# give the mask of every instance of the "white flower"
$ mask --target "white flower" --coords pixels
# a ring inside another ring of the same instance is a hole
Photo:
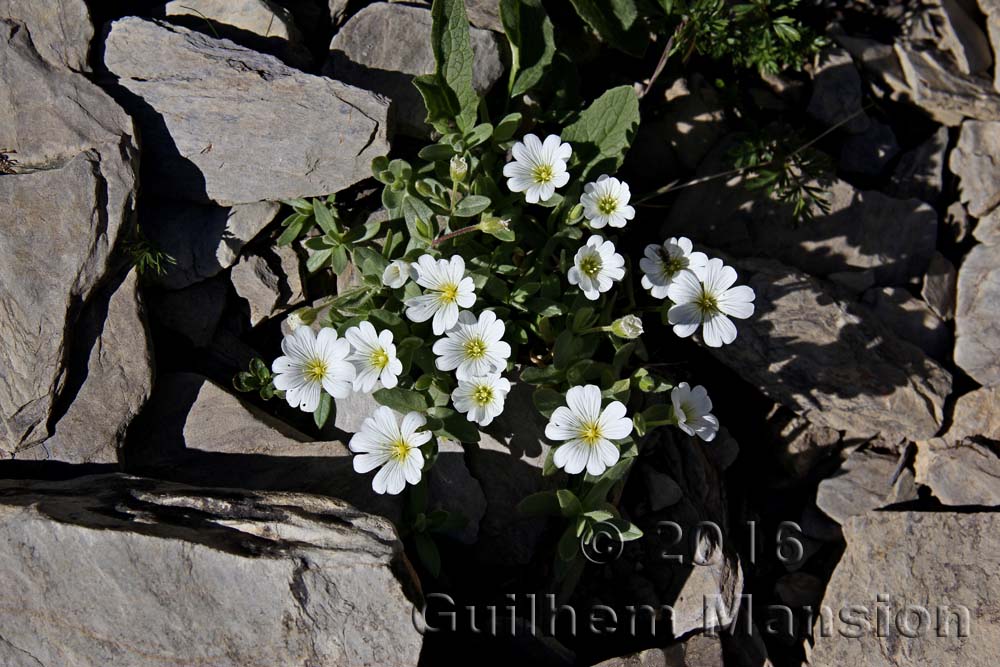
[[[378,333],[371,323],[364,321],[345,331],[345,337],[351,344],[353,351],[347,358],[355,367],[354,391],[370,393],[378,380],[386,388],[394,388],[397,384],[397,377],[402,371],[402,364],[397,357],[392,332],[387,330]]]
[[[431,256],[425,254],[419,258],[414,267],[417,274],[416,282],[426,289],[424,294],[406,300],[406,315],[412,322],[424,322],[433,317],[432,327],[435,335],[441,335],[453,327],[458,320],[460,308],[472,307],[476,300],[473,278],[465,276],[465,263],[461,256],[456,255],[447,260],[436,260]]]
[[[630,197],[630,190],[628,185],[616,178],[601,174],[596,181],[585,185],[580,201],[584,208],[584,215],[594,229],[602,228],[607,225],[617,228],[624,227],[628,221],[634,218],[635,212],[634,208],[628,204]]]
[[[616,253],[614,244],[610,241],[606,241],[599,235],[592,235],[587,241],[577,252],[574,258],[574,266],[568,270],[568,280],[570,284],[579,286],[587,299],[594,300],[598,299],[600,294],[609,290],[613,282],[621,280],[624,276],[624,260],[622,256]]]
[[[524,192],[527,203],[536,203],[547,200],[553,196],[556,188],[564,186],[569,180],[566,164],[573,152],[570,144],[561,142],[560,136],[550,135],[542,142],[535,134],[527,134],[522,142],[517,142],[512,149],[514,160],[504,166],[503,173],[507,180],[508,188],[513,192]]]
[[[456,370],[457,380],[468,380],[473,377],[502,372],[511,353],[510,345],[502,340],[505,330],[504,322],[498,319],[492,310],[484,310],[477,319],[470,311],[462,311],[456,327],[448,332],[447,336],[435,342],[432,349],[437,358],[435,364],[438,369],[444,371]]]
[[[350,450],[360,454],[353,459],[354,470],[359,473],[366,473],[376,468],[382,467],[372,481],[373,490],[379,494],[387,493],[393,495],[401,493],[407,482],[414,485],[420,482],[424,460],[420,447],[428,442],[432,436],[430,432],[417,430],[426,424],[426,419],[417,412],[410,412],[403,417],[402,424],[398,424],[392,410],[381,405],[363,423],[360,431],[353,436],[349,443]]]
[[[458,385],[451,395],[455,409],[461,413],[467,413],[468,420],[483,426],[487,426],[498,416],[503,412],[505,399],[511,388],[510,382],[496,373],[490,375],[473,377],[466,380],[459,380]]]
[[[640,260],[640,268],[644,274],[641,280],[642,286],[649,291],[654,298],[661,299],[666,298],[668,287],[682,270],[689,269],[701,278],[708,260],[707,256],[701,252],[692,252],[692,243],[687,237],[670,237],[662,245],[652,244],[646,246],[644,258]]]
[[[642,335],[644,331],[641,319],[637,316],[632,314],[628,314],[617,319],[610,325],[611,331],[615,336],[626,339],[635,339]]]
[[[402,287],[411,279],[416,280],[418,274],[411,263],[401,259],[397,259],[390,263],[383,272],[382,277],[382,284],[393,289]]]
[[[345,360],[350,351],[348,340],[338,338],[336,330],[329,328],[322,329],[317,336],[310,327],[301,326],[283,338],[281,345],[284,354],[273,361],[274,387],[285,392],[285,398],[290,406],[297,407],[306,412],[315,412],[320,402],[321,391],[324,390],[334,398],[345,398],[350,394],[352,382],[355,376],[354,366]]]
[[[571,474],[576,474],[585,469],[592,475],[598,475],[618,461],[620,453],[618,448],[610,441],[627,437],[631,432],[633,425],[631,420],[626,417],[626,407],[620,402],[614,401],[601,411],[601,390],[595,385],[571,387],[566,396],[567,406],[560,406],[553,413],[545,430],[545,436],[551,440],[567,441],[556,449],[553,460],[556,466]]]
[[[755,294],[749,286],[731,287],[738,277],[733,267],[726,266],[720,259],[711,259],[703,269],[703,282],[692,270],[682,270],[670,284],[667,295],[675,305],[668,310],[668,319],[676,335],[683,337],[691,336],[699,327],[703,325],[703,341],[710,347],[717,347],[734,342],[738,331],[729,316],[744,319],[753,315]]]
[[[680,429],[689,435],[696,435],[707,442],[714,439],[719,427],[718,419],[711,413],[712,403],[705,388],[699,385],[692,390],[687,382],[683,382],[671,390],[671,400],[677,425]]]

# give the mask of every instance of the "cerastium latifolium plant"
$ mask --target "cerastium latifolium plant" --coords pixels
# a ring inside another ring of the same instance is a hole
[[[335,400],[356,392],[372,392],[379,405],[349,442],[357,473],[371,476],[376,493],[398,494],[410,486],[404,531],[414,537],[421,560],[435,576],[441,561],[432,536],[463,520],[440,510],[426,514],[426,474],[437,458],[439,438],[475,444],[484,428],[503,413],[514,382],[533,387],[533,404],[546,423],[544,436],[555,445],[544,465],[544,475],[560,474],[565,487],[525,498],[519,507],[527,513],[562,516],[568,523],[557,551],[560,575],[583,562],[578,553],[596,523],[611,522],[626,541],[642,535],[608,500],[638,454],[638,438],[658,427],[672,426],[711,442],[719,426],[704,387],[673,383],[649,369],[641,313],[656,312],[680,337],[699,333],[705,345],[720,347],[738,335],[732,319],[753,314],[753,290],[736,284],[735,270],[695,250],[688,238],[672,238],[647,246],[643,257],[625,257],[616,246],[617,235],[626,233],[635,214],[628,185],[615,176],[639,122],[638,96],[628,85],[608,90],[561,128],[524,127],[529,121],[516,110],[490,123],[485,102],[474,93],[468,24],[462,0],[435,0],[432,9],[436,73],[417,79],[437,141],[421,149],[415,162],[379,157],[372,164],[389,220],[348,227],[337,214],[332,200],[295,201],[279,243],[292,242],[315,224],[321,233],[304,242],[312,253],[309,269],[343,271],[350,263],[359,276],[358,284],[290,315],[291,330],[269,370],[261,361],[236,378],[237,389],[277,396],[313,416],[320,427],[331,417]],[[553,45],[523,41],[521,27],[547,24],[540,2],[501,2],[502,18],[514,57],[507,109],[543,78],[538,63],[551,62]]]

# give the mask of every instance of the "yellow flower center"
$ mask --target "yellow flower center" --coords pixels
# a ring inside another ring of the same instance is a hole
[[[440,290],[440,300],[445,303],[448,304],[456,302],[459,291],[458,285],[450,283],[443,286]]]
[[[303,373],[306,379],[311,382],[319,382],[323,380],[327,374],[327,364],[321,359],[312,359],[307,361],[304,367]]]
[[[716,297],[703,289],[701,293],[694,303],[703,314],[711,314],[718,311],[718,303]]]
[[[662,271],[665,277],[670,277],[687,267],[689,263],[687,259],[683,256],[672,257],[667,250],[660,248],[659,253],[662,266]]]
[[[465,343],[465,352],[467,357],[471,359],[481,359],[486,353],[487,347],[483,340],[479,338],[473,338]]]
[[[494,393],[491,387],[484,385],[480,385],[475,390],[473,394],[473,398],[476,403],[481,406],[489,405],[493,401]]]
[[[597,202],[597,208],[600,213],[604,215],[609,215],[615,212],[618,207],[618,202],[616,198],[611,195],[607,194],[599,198]]]
[[[380,370],[384,369],[389,364],[389,356],[383,348],[379,348],[373,351],[370,357],[370,362],[372,366]]]
[[[598,275],[602,267],[602,263],[600,257],[596,255],[589,255],[581,259],[579,267],[580,271],[588,277],[593,278]]]
[[[599,440],[602,439],[602,433],[598,422],[590,422],[583,424],[578,437],[591,447],[596,445]]]
[[[405,461],[413,447],[403,439],[399,439],[392,443],[390,447],[390,457],[399,462]]]
[[[537,184],[545,184],[552,180],[554,176],[554,170],[549,164],[542,164],[534,167],[532,174],[534,179]]]

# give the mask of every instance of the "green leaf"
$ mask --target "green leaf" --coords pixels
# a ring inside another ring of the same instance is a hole
[[[316,200],[313,206],[314,215],[317,223],[324,232],[333,235],[337,235],[338,231],[333,213],[322,201]]]
[[[636,0],[571,0],[578,15],[609,45],[631,55],[638,56],[643,55],[648,40],[644,35]]]
[[[339,245],[333,249],[331,256],[331,266],[335,274],[341,274],[345,272],[350,262],[345,245]]]
[[[578,498],[570,491],[566,489],[559,489],[554,491],[543,491],[532,494],[521,500],[517,506],[518,512],[530,516],[560,516],[568,518],[576,516],[582,512],[583,508]]]
[[[440,575],[441,562],[439,549],[432,538],[423,532],[414,534],[414,543],[416,547],[418,556],[421,562],[431,575],[436,578]]]
[[[436,143],[424,147],[418,152],[418,156],[424,160],[432,162],[449,159],[456,154],[456,150],[450,145],[440,143]]]
[[[455,208],[454,215],[457,217],[472,217],[477,215],[490,206],[491,200],[487,197],[479,195],[468,195],[458,202]]]
[[[512,139],[516,133],[520,125],[522,118],[522,114],[516,112],[507,115],[496,125],[493,134],[494,141],[501,143]]]
[[[524,94],[536,86],[542,79],[551,65],[556,51],[553,26],[540,0],[500,0],[500,17],[512,52],[512,63],[508,87],[509,96],[513,98]],[[501,142],[507,139],[496,139]]]
[[[422,96],[427,113],[425,122],[441,133],[447,133],[450,128],[458,108],[458,103],[454,95],[447,87],[440,83],[437,75],[418,75],[411,80]]]
[[[639,123],[639,102],[632,86],[620,86],[607,91],[582,112],[575,122],[563,129],[561,139],[573,145],[574,155],[583,167],[581,176],[585,178],[592,173],[615,173],[622,163]]]
[[[438,84],[446,86],[457,104],[451,114],[461,132],[465,133],[472,129],[475,123],[479,99],[472,85],[474,56],[470,41],[470,28],[465,8],[464,0],[434,0],[431,11],[433,23],[432,34],[432,48],[435,58]]]
[[[555,409],[565,404],[565,399],[564,395],[552,389],[544,387],[539,387],[534,391],[532,396],[533,402],[536,408],[545,418],[550,418]]]
[[[317,428],[321,428],[325,425],[333,410],[333,401],[331,396],[324,391],[320,392],[320,400],[318,408],[313,414],[314,422]]]
[[[577,535],[578,531],[579,523],[586,520],[581,517],[568,526],[560,538],[557,549],[560,560],[568,562],[574,559],[579,551],[580,545],[580,540]]]
[[[323,249],[310,254],[307,260],[306,266],[309,273],[314,273],[324,267],[330,259],[333,253],[333,249]]]
[[[405,414],[412,411],[421,412],[427,411],[428,405],[426,398],[422,393],[399,387],[389,389],[383,388],[373,392],[373,396],[379,404],[387,406],[400,413]]]
[[[481,144],[490,138],[493,133],[493,128],[491,124],[487,123],[483,123],[474,127],[470,132],[466,134],[463,140],[467,149],[473,148]]]
[[[427,411],[428,415],[440,420],[442,424],[439,435],[466,443],[478,443],[480,439],[480,434],[477,426],[464,415],[446,407],[434,407]],[[447,398],[451,396],[446,393]]]
[[[289,223],[276,241],[276,245],[280,247],[289,245],[303,232],[306,225],[306,223],[311,219],[298,213],[285,220]]]
[[[522,381],[531,384],[540,384],[554,382],[563,374],[560,370],[553,366],[549,366],[544,368],[532,367],[528,367],[523,370],[520,377]]]

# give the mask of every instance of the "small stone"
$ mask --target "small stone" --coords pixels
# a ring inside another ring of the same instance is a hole
[[[949,320],[954,317],[956,292],[957,274],[955,267],[950,261],[937,251],[932,258],[927,271],[924,277],[921,295],[929,307],[942,319]]]
[[[431,12],[425,7],[382,2],[377,2],[364,7],[337,32],[330,45],[330,55],[323,72],[346,83],[362,86],[392,99],[399,131],[417,137],[427,137],[430,128],[424,123],[426,112],[422,98],[412,82],[413,76],[434,73],[435,63],[431,42]],[[473,69],[473,88],[481,95],[487,93],[504,73],[497,36],[491,31],[475,28],[469,33],[474,54]]]
[[[952,151],[949,160],[949,168],[959,179],[959,187],[961,199],[970,215],[977,218],[982,217],[1000,204],[1000,188],[996,187],[1000,179],[1000,162],[994,157],[1000,153],[1000,122],[989,122],[969,120],[962,124],[957,145]]]
[[[866,131],[870,124],[870,119],[862,110],[863,93],[861,79],[849,52],[841,48],[830,48],[816,56],[813,94],[810,99],[807,111],[812,117],[827,126],[832,126],[854,116],[845,126],[848,131],[854,134]]]
[[[944,227],[956,244],[963,242],[968,237],[973,225],[973,221],[960,201],[955,201],[946,210],[944,218]]]
[[[991,81],[983,76],[969,76],[953,71],[953,65],[937,50],[928,50],[903,40],[894,44],[894,50],[903,73],[906,87],[905,92],[911,102],[926,111],[934,120],[950,126],[956,126],[962,123],[963,117],[986,121],[1000,121],[1000,100],[995,93]]]
[[[916,461],[917,481],[930,488],[935,497],[944,505],[955,506],[1000,506],[1000,457],[988,446],[969,440],[951,445],[944,439],[937,438],[920,444]]]
[[[993,63],[993,59],[988,39],[973,17],[968,13],[960,0],[925,0],[921,4],[919,11],[915,11],[904,30],[908,40],[916,45],[923,45],[929,48],[949,54],[956,65],[959,73],[966,75],[982,73],[989,69]]]
[[[848,172],[870,176],[879,176],[885,167],[899,152],[900,148],[891,127],[878,121],[871,121],[868,128],[863,132],[848,137],[843,143],[840,156],[840,167]]]
[[[931,203],[937,202],[942,193],[944,172],[949,141],[948,127],[942,126],[924,142],[912,150],[903,154],[898,162],[890,183],[887,193],[901,199],[914,198]]]
[[[249,305],[251,326],[256,326],[263,321],[280,313],[303,301],[304,297],[300,262],[297,254],[291,246],[275,247],[266,253],[244,256],[231,272],[231,280],[236,291]]]
[[[821,510],[842,526],[850,518],[887,505],[893,488],[892,477],[898,462],[897,456],[865,449],[852,453],[832,477],[824,480],[820,483],[817,492],[816,503]]]
[[[905,288],[885,287],[870,290],[864,294],[863,301],[871,307],[875,315],[900,338],[917,346],[931,357],[943,362],[948,356],[951,339],[950,332],[942,319],[923,301],[914,297]]]
[[[974,238],[984,244],[991,245],[1000,245],[1000,206],[986,214],[978,220],[973,231]]]
[[[777,456],[783,467],[797,479],[804,480],[818,462],[834,453],[842,440],[840,432],[826,427],[815,425],[797,415],[792,410],[775,403],[767,418],[768,427],[773,436]]]
[[[947,438],[955,443],[967,439],[983,439],[1000,442],[1000,387],[977,389],[958,398],[955,404],[951,426],[947,434]]]
[[[977,245],[968,254],[963,261],[958,273],[954,359],[956,364],[970,375],[974,380],[987,387],[1000,384],[1000,320],[996,317],[1000,309],[1000,246]]]

